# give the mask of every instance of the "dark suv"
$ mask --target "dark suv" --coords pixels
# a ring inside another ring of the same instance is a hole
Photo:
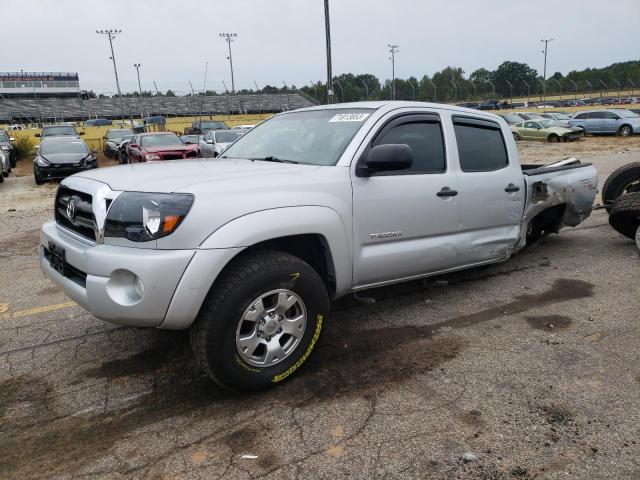
[[[204,120],[198,120],[192,122],[192,126],[185,128],[184,135],[201,135],[207,132],[215,130],[226,130],[230,128],[222,121]]]

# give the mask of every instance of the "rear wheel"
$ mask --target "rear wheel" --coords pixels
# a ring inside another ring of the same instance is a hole
[[[518,133],[514,132],[512,134],[515,141],[520,141],[521,139],[520,135]]]
[[[614,203],[617,198],[626,193],[640,192],[640,162],[635,162],[621,166],[609,175],[602,187],[602,201],[609,213]]]
[[[630,125],[622,125],[619,129],[617,133],[619,136],[628,137],[632,136],[633,132],[633,131]]]
[[[199,365],[214,381],[225,388],[244,391],[258,390],[273,386],[289,377],[306,361],[318,340],[329,305],[328,297],[325,285],[315,270],[299,258],[283,252],[264,250],[245,253],[233,261],[223,272],[210,291],[190,332],[192,348]]]
[[[611,210],[609,218],[609,222],[612,227],[621,234],[631,239],[635,239],[637,231],[640,227],[640,192],[624,194],[617,199]]]

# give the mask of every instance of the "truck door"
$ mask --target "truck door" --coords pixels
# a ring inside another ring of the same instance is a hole
[[[448,268],[456,262],[455,235],[458,228],[458,188],[457,175],[448,168],[446,157],[445,141],[440,118],[437,114],[412,114],[397,115],[387,121],[371,139],[364,154],[373,146],[384,144],[406,144],[411,148],[414,160],[411,169],[391,172],[381,172],[364,177],[358,176],[352,171],[353,196],[354,260],[354,282],[356,286],[370,285],[419,275]]]
[[[469,265],[476,263],[507,258],[511,253],[519,238],[525,200],[525,183],[521,168],[517,160],[517,152],[513,140],[506,144],[505,135],[498,123],[490,120],[454,115],[453,120],[460,171],[460,194],[457,198],[458,202],[461,233],[459,240],[461,244],[460,255],[464,264]]]

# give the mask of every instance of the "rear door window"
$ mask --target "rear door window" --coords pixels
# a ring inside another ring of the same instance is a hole
[[[506,147],[499,125],[491,121],[453,116],[460,165],[463,172],[473,172],[494,171],[507,167],[509,163]]]
[[[598,112],[591,112],[588,114],[588,118],[591,119],[604,119],[604,112],[596,111]]]

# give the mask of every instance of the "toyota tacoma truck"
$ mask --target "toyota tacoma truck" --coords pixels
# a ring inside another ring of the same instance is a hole
[[[236,390],[257,390],[286,380],[306,362],[328,322],[330,301],[365,289],[504,261],[531,241],[566,226],[576,226],[590,215],[597,188],[597,171],[589,164],[570,159],[550,165],[521,165],[511,131],[505,121],[492,113],[444,105],[412,102],[366,102],[307,108],[275,115],[244,135],[215,160],[187,160],[127,165],[76,174],[62,181],[55,198],[55,218],[42,226],[39,254],[42,269],[72,299],[101,319],[123,325],[190,331],[192,349],[200,366],[218,384]]]

